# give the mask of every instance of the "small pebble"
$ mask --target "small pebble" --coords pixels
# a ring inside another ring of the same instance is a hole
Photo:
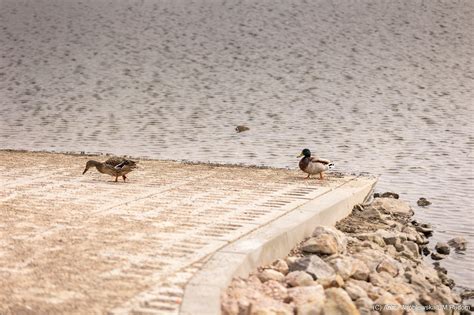
[[[438,253],[442,254],[447,255],[450,253],[450,249],[447,243],[442,242],[438,242],[435,247],[435,249]]]
[[[434,260],[441,260],[445,258],[446,258],[446,256],[442,254],[436,252],[432,252],[430,257]]]
[[[426,199],[427,198],[422,197],[417,201],[417,205],[421,207],[425,207],[431,205],[431,202]]]
[[[381,195],[382,198],[390,198],[399,199],[399,194],[392,192],[386,192]]]
[[[242,125],[238,125],[235,129],[237,132],[238,133],[250,130],[250,128],[246,126]]]
[[[462,251],[466,250],[467,246],[467,242],[465,238],[461,237],[456,237],[448,241],[448,244],[456,250],[458,251]]]

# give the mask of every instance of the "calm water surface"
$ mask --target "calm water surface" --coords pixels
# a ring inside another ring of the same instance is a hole
[[[452,254],[441,263],[460,286],[472,287],[474,270],[473,191],[473,67],[472,63],[473,3],[469,1],[227,1],[90,1],[0,0],[0,148],[40,150],[102,152],[167,159],[253,164],[297,168],[296,155],[306,146],[319,156],[334,160],[338,170],[380,174],[378,191],[395,191],[412,204],[419,220],[434,224],[436,231],[433,242],[463,235],[470,243],[466,252]],[[418,208],[415,201],[420,197],[427,197],[433,204],[426,208]],[[249,131],[238,134],[233,130],[239,123],[250,127]]]

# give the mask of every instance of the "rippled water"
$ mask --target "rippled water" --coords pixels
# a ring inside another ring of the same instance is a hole
[[[474,273],[473,188],[473,68],[472,63],[473,3],[469,1],[315,1],[298,0],[246,1],[126,1],[0,0],[0,148],[42,150],[104,152],[169,159],[255,164],[282,167],[297,167],[296,155],[306,146],[318,155],[334,160],[339,170],[381,174],[378,189],[396,191],[416,208],[419,219],[436,227],[435,240],[446,240],[457,235],[469,239],[468,251],[441,261],[459,285],[471,287]],[[424,209],[416,207],[416,200],[423,195],[434,204]],[[250,131],[237,134],[233,129],[239,124],[249,125]]]

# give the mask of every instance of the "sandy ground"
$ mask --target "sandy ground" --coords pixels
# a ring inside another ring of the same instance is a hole
[[[416,213],[421,220],[436,225],[436,241],[445,241],[455,236],[463,236],[474,242],[472,224],[474,187],[473,183],[474,145],[472,128],[474,89],[473,57],[474,2],[469,0],[313,0],[232,1],[220,0],[114,0],[61,1],[57,0],[0,0],[0,148],[14,149],[99,152],[151,157],[157,159],[187,159],[206,162],[243,163],[282,167],[296,167],[295,155],[307,146],[320,156],[334,160],[339,170],[382,174],[378,186],[381,191],[394,190],[414,205],[420,196],[433,201],[431,206]],[[451,257],[443,263],[460,285],[469,286],[474,282],[474,250],[470,246],[465,254]],[[237,124],[249,125],[250,131],[237,134],[233,130]]]
[[[180,301],[182,286],[208,254],[266,222],[272,220],[324,190],[334,187],[349,179],[333,175],[323,182],[319,180],[303,180],[304,174],[295,171],[202,165],[186,165],[178,163],[146,160],[139,162],[140,168],[129,174],[129,182],[113,182],[113,178],[92,170],[81,176],[86,161],[90,159],[105,160],[105,156],[77,156],[57,154],[0,151],[1,166],[0,195],[0,314],[102,314],[108,311],[131,310],[149,306],[159,313],[176,311]]]

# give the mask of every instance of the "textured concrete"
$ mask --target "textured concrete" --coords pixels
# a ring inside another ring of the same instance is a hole
[[[103,161],[106,156],[78,156],[55,154],[0,151],[0,188],[0,313],[83,314],[176,314],[183,300],[184,289],[204,284],[197,281],[203,272],[221,256],[215,268],[226,268],[216,289],[209,285],[206,290],[217,290],[235,274],[245,274],[258,263],[272,259],[276,255],[282,255],[320,220],[330,223],[337,217],[319,210],[313,213],[312,207],[337,207],[330,211],[340,211],[336,204],[343,204],[345,211],[355,200],[345,200],[352,194],[356,195],[359,186],[357,177],[328,174],[327,180],[306,180],[300,171],[205,165],[194,165],[165,161],[139,160],[140,168],[128,175],[130,181],[114,183],[112,177],[92,170],[81,176],[86,160],[93,159]],[[273,227],[274,232],[266,234],[259,231],[262,226]],[[340,192],[343,199],[327,200]],[[198,292],[204,298],[208,293],[200,287]],[[206,314],[196,311],[192,314]],[[186,299],[183,306],[189,305]]]
[[[234,276],[245,276],[260,265],[269,263],[278,258],[286,256],[295,245],[311,234],[316,225],[332,225],[349,214],[355,204],[362,203],[372,190],[376,182],[375,178],[355,178],[348,181],[294,209],[278,219],[263,226],[244,237],[221,249],[195,274],[186,287],[183,303],[179,314],[185,315],[200,314],[220,314],[220,295]]]

